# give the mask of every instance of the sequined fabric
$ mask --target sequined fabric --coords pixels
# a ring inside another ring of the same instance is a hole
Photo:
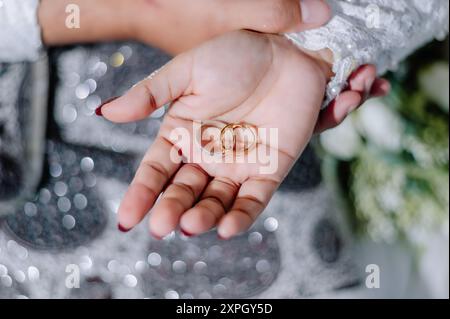
[[[39,0],[0,0],[0,62],[16,62],[28,60],[37,60],[42,46],[41,33],[38,22],[37,11]]]
[[[46,129],[48,81],[36,81],[37,78],[48,78],[46,58],[43,58],[33,65],[23,63],[15,64],[0,64],[0,122],[0,205],[1,209],[0,215],[13,212],[15,205],[31,193],[34,193],[41,178],[43,161],[44,139]]]

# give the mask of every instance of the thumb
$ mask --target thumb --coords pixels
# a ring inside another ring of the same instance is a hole
[[[234,29],[247,29],[267,33],[274,33],[297,32],[317,28],[326,24],[331,19],[331,9],[325,0],[232,0],[227,3],[230,7],[227,11],[231,17]]]
[[[190,53],[186,53],[176,57],[161,69],[156,72],[133,87],[123,96],[116,98],[110,99],[97,108],[96,114],[116,123],[126,123],[141,120],[146,118],[159,108],[177,99],[185,94],[191,80],[192,59]]]
[[[299,24],[292,26],[294,27],[292,31],[297,32],[303,31],[308,29],[312,29],[320,27],[326,24],[331,18],[331,8],[325,0],[300,0],[300,8],[301,18]]]

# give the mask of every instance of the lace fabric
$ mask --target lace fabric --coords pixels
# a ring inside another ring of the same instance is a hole
[[[316,51],[328,48],[334,53],[334,62],[333,71],[335,75],[328,85],[324,106],[336,98],[347,85],[347,78],[360,66],[366,64],[375,64],[380,75],[389,70],[394,70],[400,61],[417,49],[434,38],[443,39],[448,34],[449,0],[328,0],[333,11],[333,18],[327,25],[321,28],[298,33],[290,33],[285,35],[298,46],[309,50]]]

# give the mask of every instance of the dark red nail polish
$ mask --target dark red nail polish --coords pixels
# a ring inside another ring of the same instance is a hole
[[[132,229],[128,229],[124,227],[120,224],[118,224],[118,230],[124,233],[126,233],[130,231]]]
[[[95,114],[100,117],[101,117],[103,116],[102,111],[102,106],[100,106],[95,110]]]
[[[109,103],[110,103],[119,98],[120,97],[115,97],[111,98],[102,103],[95,111],[95,113],[96,115],[101,117],[102,116],[103,116],[102,110],[103,106],[104,106]]]
[[[193,234],[190,233],[182,229],[180,229],[181,232],[184,236],[189,237],[193,237]]]

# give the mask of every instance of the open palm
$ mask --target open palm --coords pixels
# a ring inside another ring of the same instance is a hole
[[[245,31],[239,31],[222,36],[177,57],[153,76],[141,82],[122,97],[103,106],[102,113],[109,120],[121,123],[143,119],[148,116],[159,107],[171,103],[158,136],[144,158],[119,208],[119,222],[122,228],[128,230],[140,222],[151,209],[150,224],[151,233],[158,238],[163,238],[179,226],[185,234],[196,235],[203,233],[217,226],[220,237],[227,239],[248,229],[267,205],[276,190],[310,139],[316,123],[326,83],[325,69],[318,62],[300,51],[286,39],[280,36],[261,34]],[[181,129],[191,135],[189,141],[194,141],[193,123],[199,121],[206,123],[245,123],[261,130],[276,132],[276,139],[258,137],[258,144],[238,161],[212,161],[204,152],[202,161],[193,161],[193,152],[198,151],[194,143],[184,140],[180,143],[174,140],[175,133]],[[261,157],[257,154],[266,154],[264,162],[247,160]],[[178,157],[174,158],[174,149],[178,150]]]

